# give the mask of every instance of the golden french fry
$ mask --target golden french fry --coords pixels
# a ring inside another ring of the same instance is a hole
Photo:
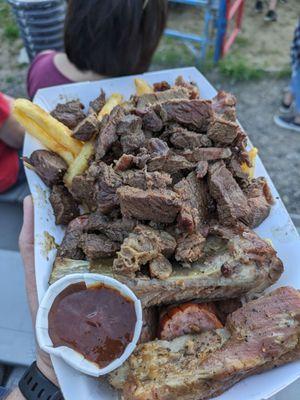
[[[55,141],[51,136],[49,136],[47,132],[34,121],[18,110],[14,109],[14,115],[15,119],[23,126],[28,133],[37,139],[48,149],[60,155],[69,165],[73,162],[74,158],[71,152],[66,149]]]
[[[248,174],[249,178],[253,179],[255,170],[255,165],[256,157],[258,153],[258,149],[255,147],[253,147],[248,153],[250,161],[252,165],[252,167],[249,167],[245,162],[241,164],[242,171],[247,174]]]
[[[123,97],[121,94],[117,93],[113,93],[108,99],[106,103],[101,110],[98,115],[97,118],[101,121],[104,115],[109,114],[111,114],[110,113],[114,107],[122,103],[123,99]]]
[[[139,78],[135,78],[134,81],[136,88],[136,94],[139,96],[144,95],[142,94],[152,93],[154,92],[153,88],[143,79]]]
[[[74,177],[83,173],[88,167],[88,162],[89,158],[93,155],[94,151],[94,146],[93,142],[90,141],[85,143],[81,151],[70,166],[69,167],[64,177],[64,181],[67,187],[71,187],[72,182]]]
[[[21,112],[33,121],[43,129],[50,136],[59,144],[66,148],[68,150],[76,157],[79,153],[83,145],[80,141],[71,137],[72,132],[69,128],[53,117],[47,112],[37,105],[26,99],[17,99],[14,103],[13,113],[17,111]]]

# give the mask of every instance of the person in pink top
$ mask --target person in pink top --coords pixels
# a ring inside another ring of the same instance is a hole
[[[167,13],[167,0],[69,0],[65,22],[64,42],[65,46],[65,53],[48,50],[37,55],[30,66],[27,78],[27,89],[29,97],[33,98],[38,89],[57,85],[90,80],[97,80],[106,77],[119,76],[142,73],[148,69],[154,52],[158,44],[166,23]]]

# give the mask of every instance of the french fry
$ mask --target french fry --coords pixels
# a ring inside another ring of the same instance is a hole
[[[68,165],[72,164],[74,158],[71,152],[66,149],[55,141],[45,130],[34,121],[26,115],[19,111],[20,110],[15,109],[13,114],[15,118],[25,129],[28,133],[37,139],[48,149],[58,154],[66,161]]]
[[[93,155],[94,151],[94,146],[93,142],[90,141],[85,143],[81,151],[70,166],[69,167],[67,172],[64,177],[64,181],[67,187],[71,187],[72,182],[74,177],[83,173],[88,167],[88,162],[89,158]]]
[[[117,93],[113,93],[108,99],[106,103],[101,110],[98,115],[97,118],[101,121],[104,115],[109,114],[111,114],[110,113],[114,107],[122,103],[123,99],[123,97],[121,94]]]
[[[139,78],[135,78],[134,81],[136,88],[136,94],[139,96],[144,95],[142,94],[152,93],[154,92],[153,88],[143,79]]]
[[[79,141],[71,137],[72,132],[69,128],[53,117],[47,112],[37,105],[26,99],[18,99],[14,101],[14,105],[13,114],[17,111],[20,112],[39,126],[60,145],[64,147],[69,151],[75,156],[79,154],[82,148],[83,144]]]
[[[256,157],[258,153],[258,149],[255,147],[253,147],[248,153],[250,161],[252,165],[252,167],[249,167],[245,162],[241,164],[241,168],[243,172],[247,174],[251,179],[254,177]]]

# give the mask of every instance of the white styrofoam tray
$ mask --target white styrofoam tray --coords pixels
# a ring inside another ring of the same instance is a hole
[[[300,238],[278,194],[259,157],[256,164],[256,176],[266,176],[277,204],[272,207],[270,215],[259,227],[256,231],[261,237],[271,239],[273,244],[284,264],[285,270],[279,281],[274,287],[286,285],[290,285],[300,289]],[[48,281],[56,251],[46,251],[49,246],[44,244],[48,241],[48,233],[54,237],[57,243],[60,243],[63,236],[63,229],[55,225],[53,212],[48,199],[49,190],[32,170],[27,169],[26,173],[31,192],[34,198],[35,210],[35,261],[36,277],[39,301],[41,300],[48,286]],[[58,103],[78,98],[85,106],[98,95],[101,87],[108,97],[112,92],[119,92],[127,99],[135,90],[133,78],[132,77],[117,78],[93,82],[86,82],[59,86],[39,90],[34,98],[34,102],[50,112]],[[265,373],[245,379],[217,398],[227,400],[262,400],[267,399],[300,377],[300,360]],[[98,380],[84,375],[73,369],[53,355],[52,360],[65,400],[84,400],[93,399],[109,400],[118,398],[117,393],[109,387],[104,378]],[[142,74],[143,78],[152,83],[164,80],[173,83],[178,75],[182,75],[185,79],[194,81],[198,84],[202,97],[209,99],[216,95],[216,91],[196,68],[184,68]],[[24,147],[24,155],[29,156],[31,152],[42,147],[40,143],[28,135],[26,135]]]

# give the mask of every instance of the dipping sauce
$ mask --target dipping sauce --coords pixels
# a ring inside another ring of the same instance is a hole
[[[137,319],[135,311],[134,302],[130,299],[125,297],[115,289],[104,285],[103,283],[87,287],[84,282],[69,285],[57,296],[52,305],[48,317],[48,331],[54,347],[67,346],[80,353],[88,360],[96,363],[100,368],[104,368],[113,361],[121,356],[128,344],[132,341]]]

